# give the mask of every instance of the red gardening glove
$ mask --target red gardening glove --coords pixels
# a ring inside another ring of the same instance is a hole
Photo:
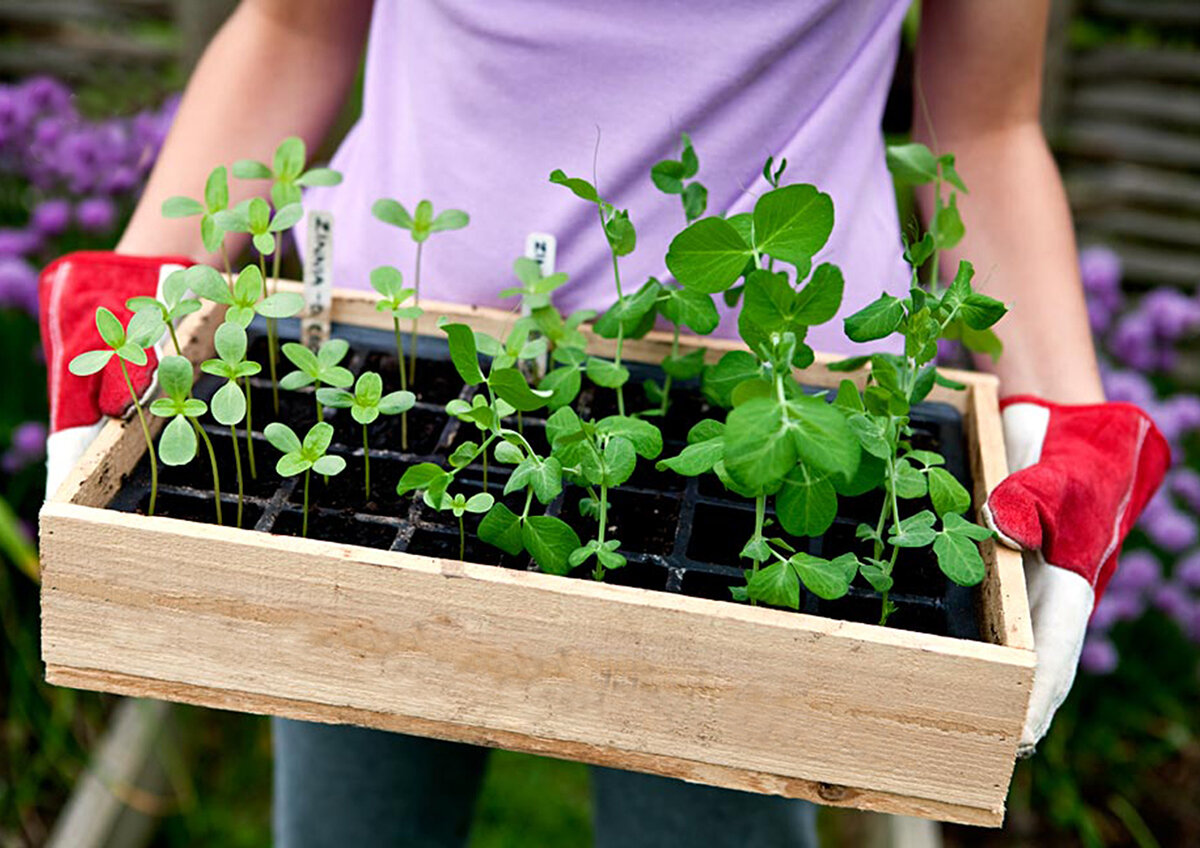
[[[122,417],[133,403],[115,358],[98,374],[83,378],[69,373],[67,365],[77,354],[101,346],[94,318],[98,306],[108,307],[124,325],[132,314],[124,305],[129,298],[142,295],[157,296],[160,279],[174,269],[191,265],[192,260],[181,257],[135,257],[100,251],[80,251],[58,258],[42,271],[39,288],[40,328],[47,370],[50,413],[50,433],[47,443],[47,494],[52,494],[100,429],[105,416]],[[136,392],[142,398],[152,389],[158,361],[157,351],[148,349],[146,366],[127,365]]]
[[[984,511],[988,522],[1007,546],[1023,551],[1037,658],[1034,686],[1019,751],[1028,756],[1047,731],[1054,714],[1071,689],[1090,614],[1116,568],[1123,541],[1163,479],[1170,462],[1170,448],[1148,415],[1128,402],[1070,406],[1051,403],[1032,396],[1012,396],[1001,402],[1010,475],[992,490]]]

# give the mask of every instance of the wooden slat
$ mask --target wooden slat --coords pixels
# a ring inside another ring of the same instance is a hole
[[[1110,163],[1104,166],[1086,165],[1073,165],[1064,176],[1072,207],[1077,216],[1086,215],[1098,209],[1119,208],[1126,205],[1195,214],[1200,214],[1200,177],[1169,170],[1124,163]]]
[[[1118,80],[1140,79],[1193,84],[1200,83],[1200,53],[1176,48],[1143,49],[1116,46],[1096,48],[1080,52],[1072,61],[1070,71],[1072,78],[1079,83],[1090,80]]]
[[[1076,215],[1076,224],[1080,229],[1106,237],[1175,246],[1191,251],[1200,243],[1200,217],[1187,217],[1174,212],[1163,213],[1132,208],[1120,208],[1089,214]]]
[[[1195,133],[1173,132],[1160,128],[1129,124],[1113,120],[1078,120],[1067,124],[1060,135],[1059,150],[1070,155],[1099,159],[1106,159],[1185,169],[1200,169],[1200,145],[1196,145]]]
[[[1193,87],[1157,84],[1133,81],[1122,83],[1107,82],[1080,87],[1071,94],[1070,110],[1073,117],[1089,120],[1116,120],[1125,123],[1141,123],[1162,124],[1194,131],[1200,126],[1200,92]]]
[[[976,809],[977,818],[999,821],[1031,679],[1034,655],[1028,651],[586,581],[266,534],[52,503],[43,513],[43,652],[53,680],[58,668],[117,672],[168,684],[146,692],[160,698],[184,685],[227,690],[237,710],[257,711],[259,696],[304,702],[323,720],[336,720],[343,708],[436,722],[445,738],[458,738],[462,726],[570,743],[615,751],[603,756],[607,765],[629,767],[620,753],[695,761],[767,776],[767,780],[830,783]]]

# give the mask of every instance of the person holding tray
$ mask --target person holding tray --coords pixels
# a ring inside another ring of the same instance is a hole
[[[647,3],[633,0],[467,2],[463,0],[244,0],[208,47],[191,80],[144,195],[114,254],[71,255],[53,264],[42,278],[42,318],[51,370],[52,467],[69,466],[93,434],[102,412],[120,412],[121,401],[97,380],[54,379],[72,355],[69,329],[91,319],[79,309],[84,290],[119,305],[130,295],[151,293],[169,256],[207,261],[195,222],[164,220],[158,210],[169,195],[197,196],[211,167],[243,158],[269,160],[276,139],[295,133],[315,148],[330,129],[350,91],[366,44],[363,113],[333,158],[345,182],[308,192],[306,206],[333,212],[335,284],[366,288],[369,269],[395,260],[396,232],[369,215],[378,197],[422,197],[471,210],[472,226],[452,250],[432,251],[425,272],[427,296],[465,303],[496,303],[504,270],[531,231],[555,234],[560,265],[573,273],[559,305],[571,309],[600,305],[609,295],[608,254],[587,209],[545,178],[551,167],[596,176],[604,193],[634,211],[640,242],[664,246],[682,224],[678,208],[657,195],[647,176],[652,164],[674,153],[681,130],[690,133],[700,153],[712,211],[744,212],[767,187],[758,169],[768,154],[789,161],[789,174],[831,194],[839,216],[827,252],[848,279],[842,314],[854,312],[887,290],[905,292],[909,278],[880,126],[908,0]],[[1021,749],[1032,752],[1073,681],[1088,616],[1114,568],[1122,539],[1165,471],[1166,445],[1143,412],[1105,401],[1088,326],[1066,198],[1038,121],[1048,0],[925,0],[916,57],[915,136],[937,152],[953,151],[969,192],[958,199],[970,232],[957,252],[975,262],[985,292],[1013,306],[997,330],[1007,350],[998,363],[1012,476],[990,494],[990,516],[1003,541],[1025,552],[1039,666]],[[275,719],[275,834],[279,846],[463,844],[487,755],[483,748],[369,730]],[[814,807],[806,803],[597,767],[593,774],[597,846],[815,846]],[[629,278],[666,277],[654,249],[627,257]],[[815,349],[849,353],[834,321],[808,338]],[[233,203],[258,187],[235,181]]]

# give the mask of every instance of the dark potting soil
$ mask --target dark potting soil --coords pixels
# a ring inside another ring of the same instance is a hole
[[[449,360],[444,341],[424,337],[419,344],[417,404],[408,414],[408,449],[401,447],[400,416],[384,416],[368,427],[372,491],[364,492],[362,428],[346,410],[325,409],[324,416],[336,432],[330,452],[346,458],[347,470],[327,481],[314,474],[309,481],[309,538],[457,560],[460,541],[457,518],[431,509],[418,498],[396,496],[394,486],[406,468],[423,461],[445,465],[448,454],[462,441],[481,441],[478,429],[445,415],[444,404],[457,396],[469,400],[474,390],[464,386]],[[640,460],[631,479],[611,493],[607,538],[619,538],[628,565],[605,573],[607,583],[732,602],[729,590],[746,584],[739,555],[754,526],[753,503],[728,494],[713,474],[693,479],[654,471],[652,462]],[[238,431],[245,482],[244,526],[285,536],[301,535],[303,477],[280,480],[273,470],[279,454],[260,434],[267,422],[283,419],[302,437],[317,417],[312,389],[279,393],[280,413],[276,418],[267,368],[251,381],[257,479],[250,479],[244,429]],[[898,561],[891,598],[897,607],[889,627],[979,640],[976,606],[979,589],[959,587],[944,578],[929,552],[903,551]],[[183,469],[161,466],[157,514],[209,523],[215,522],[209,464],[202,445],[199,457]],[[961,416],[946,404],[920,404],[912,410],[913,446],[942,452],[948,470],[972,491]],[[876,522],[882,495],[840,499],[838,520],[821,539],[787,538],[799,550],[830,558],[848,551],[869,555],[871,547],[854,536],[857,524]],[[352,343],[345,365],[353,372],[380,371],[386,392],[400,388],[392,333],[337,326],[334,334]],[[667,415],[649,418],[664,433],[664,458],[680,452],[690,427],[703,417],[722,418],[700,394],[696,380],[676,383]],[[880,596],[858,580],[846,597],[829,603],[801,589],[801,612],[870,623],[879,620]],[[236,485],[230,432],[209,420],[206,427],[218,456],[224,523],[232,527],[236,511]],[[512,556],[477,540],[478,515],[465,515],[466,561],[525,570],[537,568],[527,555]],[[150,468],[144,456],[109,506],[114,509],[146,513]],[[578,514],[584,491],[570,485],[545,511],[566,520],[585,541],[595,535],[596,520]],[[575,406],[583,418],[600,418],[617,413],[614,391],[586,385]],[[648,407],[640,383],[662,377],[655,367],[628,362],[632,374],[626,389],[627,412]],[[524,495],[503,496],[510,468],[489,459],[487,490],[517,513],[523,508]],[[521,430],[536,450],[547,451],[543,412],[521,415]],[[469,494],[483,489],[483,465],[478,462],[458,473],[453,491]],[[265,361],[265,336],[258,326],[252,328],[251,355]],[[194,389],[197,397],[209,398],[221,381],[204,375]],[[296,338],[296,321],[279,321],[281,340]],[[768,534],[784,535],[768,511]],[[906,512],[926,508],[927,501],[906,501]],[[590,562],[570,576],[590,580]],[[281,359],[280,374],[291,370],[290,363]]]

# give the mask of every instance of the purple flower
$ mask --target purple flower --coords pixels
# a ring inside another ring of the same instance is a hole
[[[38,306],[38,274],[36,269],[23,259],[12,257],[0,257],[0,308],[19,308],[36,317]]]
[[[1119,591],[1110,587],[1096,606],[1088,625],[1091,630],[1106,631],[1117,622],[1135,619],[1141,616],[1145,610],[1145,600],[1141,592]]]
[[[1147,550],[1133,550],[1125,553],[1121,556],[1118,567],[1110,582],[1110,593],[1105,595],[1102,601],[1108,599],[1113,589],[1126,592],[1141,593],[1151,588],[1161,580],[1162,574],[1161,564],[1154,554]]]
[[[1135,311],[1125,315],[1118,321],[1110,339],[1110,348],[1113,354],[1127,365],[1141,371],[1155,370],[1160,366],[1161,358],[1153,324],[1145,314]]]
[[[1151,292],[1144,297],[1138,309],[1153,326],[1158,337],[1169,342],[1174,342],[1200,327],[1200,303],[1176,290],[1168,288],[1160,288]]]
[[[1200,590],[1200,549],[1188,555],[1176,564],[1175,574],[1177,581],[1190,588]]]
[[[1193,611],[1194,604],[1191,598],[1184,588],[1174,583],[1167,583],[1156,589],[1153,595],[1153,600],[1156,607],[1183,626],[1187,626]]]
[[[38,232],[13,228],[0,228],[0,258],[20,257],[33,253],[41,247],[41,239]]]
[[[1193,395],[1177,395],[1164,401],[1150,404],[1145,407],[1169,443],[1175,444],[1187,433],[1200,428],[1200,398]]]
[[[19,142],[26,134],[35,115],[35,111],[29,98],[15,86],[0,86],[0,149]]]
[[[13,432],[10,446],[0,459],[0,468],[11,475],[45,458],[46,426],[40,421],[28,421],[18,425]]]
[[[69,200],[58,198],[43,201],[36,206],[31,216],[30,222],[33,229],[42,235],[50,237],[60,235],[69,227],[71,219],[71,206]]]
[[[104,233],[110,231],[116,223],[117,213],[114,203],[108,197],[91,197],[80,202],[76,207],[75,213],[77,222],[83,230],[93,233]]]
[[[1155,401],[1155,392],[1148,380],[1136,371],[1104,369],[1102,376],[1105,393],[1109,400],[1129,402],[1144,408]]]
[[[31,109],[37,114],[52,113],[60,113],[72,109],[71,102],[71,92],[64,84],[53,78],[44,76],[28,78],[18,87],[20,95],[27,99]]]
[[[1193,469],[1185,467],[1179,467],[1172,470],[1168,475],[1167,482],[1169,490],[1182,499],[1193,512],[1200,513],[1200,473]]]
[[[1087,672],[1098,675],[1106,675],[1115,670],[1119,661],[1119,656],[1115,647],[1107,637],[1089,637],[1084,644],[1080,658],[1080,666]]]
[[[1142,527],[1150,538],[1161,547],[1171,552],[1179,552],[1194,545],[1200,535],[1196,522],[1190,515],[1172,508],[1153,513],[1149,520],[1142,522]]]
[[[1119,293],[1122,274],[1121,262],[1119,256],[1109,248],[1101,246],[1090,246],[1081,250],[1079,254],[1080,271],[1084,289],[1089,295],[1100,294]]]

